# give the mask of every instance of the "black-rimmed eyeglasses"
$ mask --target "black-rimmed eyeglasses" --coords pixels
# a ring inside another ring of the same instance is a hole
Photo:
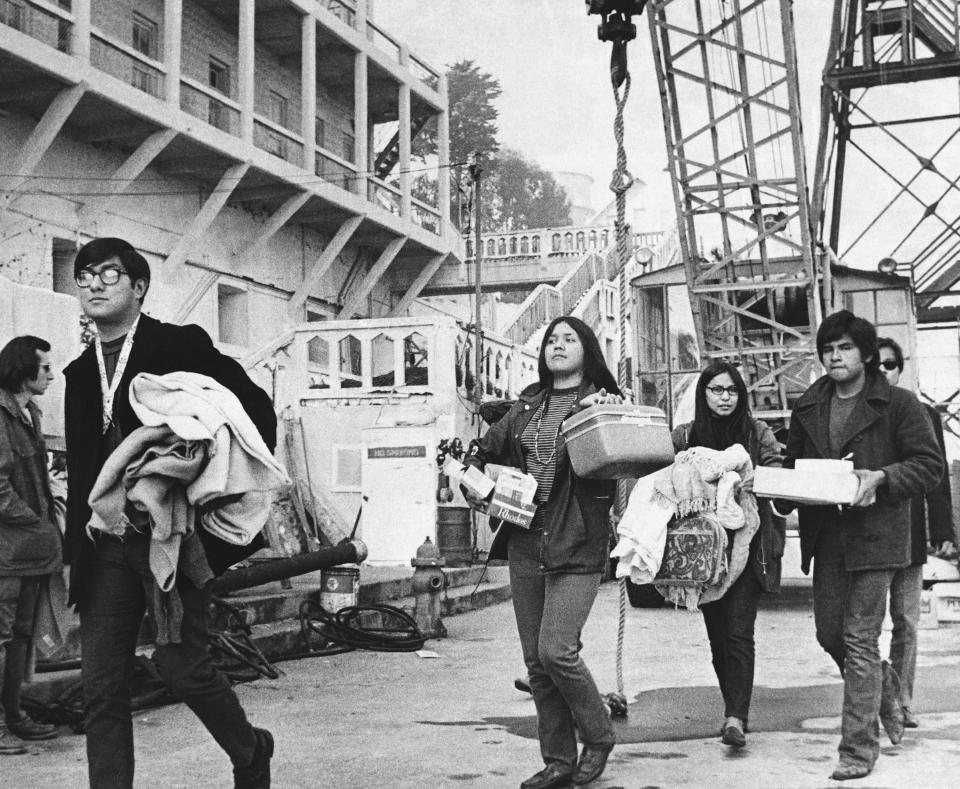
[[[110,267],[112,268],[105,268],[98,272],[87,269],[83,269],[76,275],[75,280],[78,287],[83,288],[88,288],[92,285],[95,278],[99,278],[102,284],[108,286],[115,285],[126,272],[122,269]]]
[[[725,393],[732,398],[739,396],[739,389],[735,386],[726,387],[718,385],[713,386],[707,386],[706,390],[715,396],[720,397]]]

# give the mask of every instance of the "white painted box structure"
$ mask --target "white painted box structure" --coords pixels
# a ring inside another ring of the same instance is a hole
[[[761,466],[755,469],[754,492],[757,496],[788,499],[804,504],[852,504],[856,497],[859,486],[859,479],[853,472],[853,464],[849,461],[800,460],[796,462],[796,469],[784,469]]]
[[[933,586],[932,590],[936,596],[938,622],[960,622],[960,582],[953,583],[938,583]]]

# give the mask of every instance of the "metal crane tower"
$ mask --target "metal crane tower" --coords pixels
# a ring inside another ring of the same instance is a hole
[[[702,359],[725,358],[739,364],[751,392],[753,413],[772,420],[788,416],[793,401],[810,384],[815,329],[819,322],[818,278],[813,251],[799,107],[798,83],[791,0],[651,0],[646,8],[661,99],[681,247]]]
[[[960,318],[958,282],[960,275],[960,133],[957,78],[960,74],[960,45],[957,0],[836,0],[821,97],[821,124],[812,208],[824,239],[840,258],[874,267],[882,259],[886,268],[912,277],[920,324]]]

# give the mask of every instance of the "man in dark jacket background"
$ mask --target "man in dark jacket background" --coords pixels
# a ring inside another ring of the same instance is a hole
[[[18,754],[26,751],[22,744],[5,737],[6,730],[25,740],[49,739],[56,736],[55,726],[32,721],[21,708],[21,688],[25,678],[38,607],[48,585],[50,575],[62,571],[62,550],[60,530],[54,521],[54,506],[49,483],[46,452],[41,421],[41,413],[33,399],[45,392],[53,377],[49,358],[50,344],[42,338],[26,335],[13,338],[0,351],[0,690],[0,712],[4,713],[0,727],[0,754]]]
[[[879,754],[878,714],[894,744],[903,736],[903,714],[898,697],[898,682],[886,662],[882,666],[878,642],[893,574],[910,563],[910,498],[936,486],[944,470],[931,424],[914,394],[890,385],[878,372],[877,332],[870,323],[845,310],[826,317],[817,333],[817,352],[827,374],[814,383],[797,401],[792,414],[784,465],[791,468],[798,458],[852,458],[860,486],[852,507],[800,506],[799,513],[802,569],[806,574],[813,560],[814,611],[818,642],[836,662],[845,680],[839,764],[831,777],[837,781],[868,776]]]
[[[140,424],[129,403],[128,384],[137,373],[165,374],[176,371],[196,372],[212,377],[236,395],[271,450],[275,444],[276,418],[270,398],[251,381],[237,362],[219,353],[200,327],[164,324],[140,312],[151,279],[148,263],[126,240],[102,237],[80,248],[73,268],[84,312],[98,327],[96,340],[66,368],[65,418],[68,476],[66,559],[71,565],[70,600],[77,604],[81,620],[82,669],[89,775],[91,787],[129,789],[133,786],[134,752],[130,703],[136,641],[145,610],[152,602],[153,577],[149,567],[150,525],[130,526],[121,539],[100,532],[94,541],[85,530],[92,514],[87,499],[107,456]],[[165,682],[195,713],[233,763],[237,789],[269,787],[273,739],[268,731],[252,727],[228,681],[213,667],[208,654],[208,608],[211,597],[210,585],[198,589],[180,572],[176,587],[183,606],[182,641],[158,645],[154,654]],[[232,546],[198,528],[206,559],[214,576],[263,545],[260,537],[247,547]]]

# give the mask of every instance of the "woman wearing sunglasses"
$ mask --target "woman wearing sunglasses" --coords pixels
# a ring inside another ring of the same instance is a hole
[[[704,619],[712,653],[712,659],[725,706],[725,719],[721,732],[723,743],[735,747],[744,747],[753,686],[755,649],[754,632],[758,599],[761,592],[778,592],[780,583],[781,561],[785,540],[785,526],[782,518],[774,516],[768,500],[759,500],[760,527],[750,542],[746,566],[720,599],[700,606]],[[746,386],[738,370],[726,361],[715,361],[700,374],[695,391],[695,417],[693,422],[680,425],[672,432],[676,452],[699,446],[723,451],[734,444],[741,444],[749,453],[753,466],[781,466],[781,448],[769,426],[751,415]]]

